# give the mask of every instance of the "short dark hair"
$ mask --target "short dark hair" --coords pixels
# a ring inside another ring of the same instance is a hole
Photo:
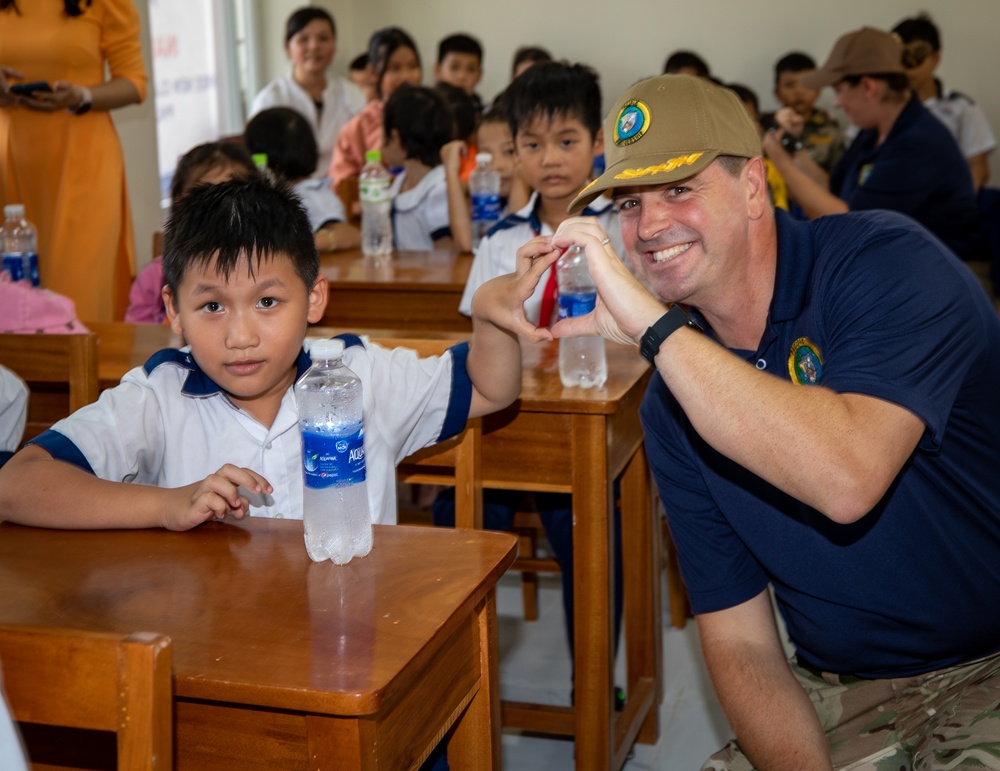
[[[477,113],[476,106],[472,98],[464,89],[445,82],[437,82],[433,88],[442,96],[452,115],[453,123],[453,138],[468,140],[476,130],[477,120]]]
[[[807,54],[800,52],[789,52],[780,58],[774,66],[775,84],[777,86],[781,74],[788,72],[796,73],[816,69],[816,63],[814,59]]]
[[[743,84],[737,83],[724,84],[729,89],[735,93],[741,102],[745,103],[749,102],[753,107],[755,112],[759,115],[760,110],[758,97],[755,91]]]
[[[395,90],[385,104],[383,118],[384,135],[387,139],[393,130],[398,132],[402,146],[407,158],[414,158],[431,167],[440,165],[440,148],[454,138],[454,122],[449,107],[439,92],[427,87],[404,84]]]
[[[601,127],[601,94],[597,72],[585,65],[562,62],[539,62],[513,80],[505,91],[504,104],[512,136],[516,137],[519,129],[535,118],[573,117],[580,121],[594,138]]]
[[[305,117],[295,110],[287,107],[275,107],[258,112],[247,124],[244,131],[244,140],[249,151],[253,154],[263,153],[267,155],[267,167],[290,182],[295,182],[314,173],[318,162],[318,149],[313,131]]]
[[[488,110],[485,111],[480,120],[480,125],[487,123],[507,123],[506,98],[506,89],[495,96]]]
[[[184,194],[195,178],[218,167],[234,167],[247,174],[256,173],[256,168],[249,153],[243,145],[234,142],[217,141],[201,144],[191,149],[181,157],[174,172],[171,184],[171,200],[176,201]]]
[[[697,54],[691,51],[685,50],[678,50],[668,56],[664,65],[663,74],[673,74],[678,72],[683,69],[693,69],[698,77],[710,78],[710,70],[708,64]]]
[[[922,41],[931,45],[934,52],[939,51],[941,47],[940,32],[927,13],[923,13],[915,17],[907,18],[898,23],[892,30],[894,34],[898,35],[904,45],[918,41]]]
[[[164,229],[163,269],[164,282],[175,296],[186,271],[193,266],[215,264],[216,270],[227,280],[245,257],[250,274],[265,260],[281,255],[288,256],[308,290],[315,284],[319,269],[319,260],[309,219],[299,199],[284,182],[256,173],[249,177],[212,185],[198,185],[173,205]]]
[[[516,50],[512,62],[512,77],[522,63],[529,62],[535,64],[554,60],[548,50],[538,46],[522,46]]]
[[[322,8],[311,6],[297,9],[288,18],[286,22],[285,41],[286,45],[299,32],[311,22],[318,19],[328,22],[335,38],[337,34],[336,25],[333,16]]]
[[[376,75],[376,90],[381,97],[381,82],[389,60],[393,53],[400,48],[408,47],[413,50],[419,65],[420,61],[419,50],[410,35],[398,27],[387,27],[374,32],[369,41],[368,60]]]
[[[483,50],[481,45],[478,40],[466,34],[461,33],[448,36],[441,40],[438,47],[438,54],[437,63],[441,65],[448,53],[462,53],[475,55],[481,65],[483,57]]]
[[[367,52],[357,55],[350,63],[349,68],[352,71],[359,71],[364,70],[368,66],[369,60]]]

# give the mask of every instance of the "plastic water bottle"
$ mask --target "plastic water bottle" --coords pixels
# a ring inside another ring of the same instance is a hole
[[[499,172],[492,168],[492,155],[488,153],[476,153],[476,167],[469,176],[469,185],[472,207],[472,233],[473,251],[477,249],[481,240],[486,234],[499,220],[502,207],[500,193],[501,180]]]
[[[362,228],[361,247],[364,255],[371,256],[390,254],[393,248],[393,231],[391,215],[390,175],[381,164],[381,153],[377,150],[372,150],[365,153],[366,162],[359,175],[359,195],[362,212]]]
[[[362,385],[357,375],[342,363],[344,345],[342,340],[317,340],[311,346],[312,367],[295,384],[295,395],[303,444],[304,506],[303,516],[306,549],[311,559],[318,562],[328,559],[339,565],[348,563],[352,558],[366,556],[372,548],[373,533],[367,493],[362,408]]]
[[[559,368],[562,384],[566,387],[580,386],[584,388],[599,387],[605,383],[607,378],[607,366],[604,339],[596,336],[573,338],[561,338],[559,346]],[[584,249],[575,245],[568,248],[556,263],[559,292],[559,319],[586,315],[595,309],[597,294],[596,286],[588,270]]]
[[[24,218],[25,211],[23,204],[9,204],[4,207],[5,220],[2,233],[2,269],[8,271],[12,280],[29,280],[33,286],[40,286],[37,251],[37,238],[35,226]]]

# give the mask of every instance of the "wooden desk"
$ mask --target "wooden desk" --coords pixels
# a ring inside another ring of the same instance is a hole
[[[471,254],[442,250],[423,252],[409,251],[397,252],[391,257],[377,260],[363,257],[359,250],[321,254],[321,273],[330,281],[329,301],[321,322],[323,326],[471,332],[471,320],[459,313],[458,308],[473,259]]]
[[[238,523],[211,523],[184,534],[164,531],[55,531],[0,524],[0,622],[78,628],[103,632],[158,631],[170,636],[173,647],[176,769],[410,769],[419,764],[453,724],[449,750],[452,768],[499,769],[499,741],[495,583],[514,559],[516,541],[510,534],[377,525],[371,555],[344,567],[309,561],[304,547],[301,521],[250,518]]]
[[[574,493],[575,673],[576,708],[504,702],[503,726],[576,737],[577,769],[620,768],[632,742],[655,743],[658,737],[658,711],[662,696],[662,638],[660,594],[660,528],[652,497],[637,410],[652,372],[633,348],[607,343],[609,381],[600,389],[564,388],[558,377],[558,344],[522,345],[524,369],[521,396],[510,408],[482,419],[482,485],[493,488]],[[614,661],[611,561],[613,481],[621,476],[625,608],[624,617],[627,704],[622,712],[614,712],[612,697]],[[158,348],[169,345],[169,331],[159,327],[159,343],[125,356],[127,333],[120,324],[90,325],[99,336],[100,380],[124,374],[127,361],[142,361]],[[441,481],[456,466],[454,442],[432,447],[408,458],[400,469],[415,481]],[[370,330],[371,337],[404,338],[409,333]],[[146,329],[134,335],[137,346],[150,342],[155,335]],[[116,336],[119,340],[105,349],[104,340]],[[459,526],[471,527],[473,522],[459,520]],[[453,333],[435,333],[446,340]],[[117,350],[116,359],[105,355]]]

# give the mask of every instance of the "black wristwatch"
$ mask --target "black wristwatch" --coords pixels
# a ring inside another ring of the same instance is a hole
[[[669,310],[647,329],[640,341],[639,352],[651,365],[655,367],[655,358],[663,342],[674,332],[678,329],[686,326],[700,332],[701,328],[685,311],[680,305],[674,304]]]

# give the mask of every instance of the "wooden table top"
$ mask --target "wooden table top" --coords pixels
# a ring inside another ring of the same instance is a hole
[[[413,251],[397,251],[387,258],[365,258],[359,249],[320,254],[320,271],[330,282],[368,288],[374,287],[387,291],[417,290],[434,291],[442,289],[457,289],[459,293],[464,289],[474,255],[449,250]]]
[[[184,534],[159,530],[79,531],[46,530],[0,523],[0,622],[65,627],[110,632],[158,631],[172,637],[175,696],[229,701],[264,707],[344,715],[369,715],[407,686],[408,678],[426,665],[426,642],[444,628],[446,633],[461,626],[515,558],[515,540],[509,533],[376,525],[372,553],[345,566],[311,562],[306,554],[301,521],[249,518],[239,522],[211,523]]]

